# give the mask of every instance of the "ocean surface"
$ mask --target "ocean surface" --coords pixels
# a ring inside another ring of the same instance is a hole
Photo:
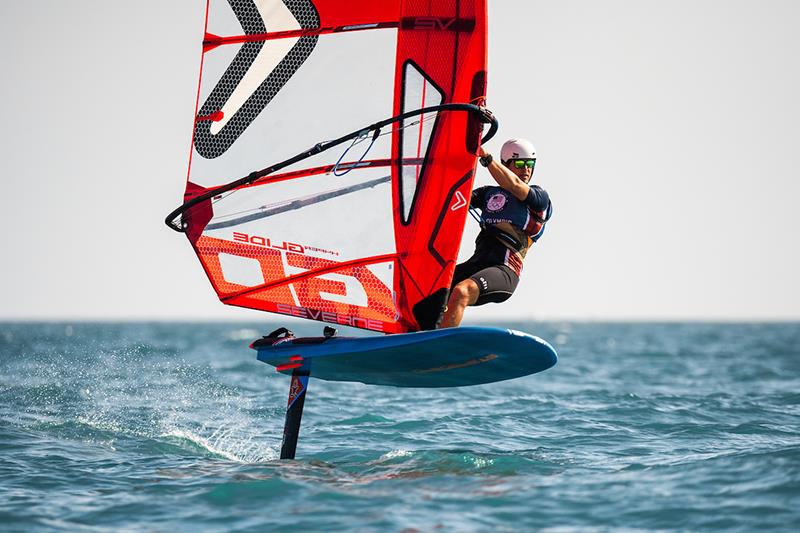
[[[496,384],[454,389],[402,389],[310,380],[296,461],[278,461],[289,378],[258,362],[248,343],[271,330],[270,324],[212,323],[0,323],[0,531],[444,531],[800,531],[800,324],[639,324],[549,323],[502,324],[547,338],[559,351],[559,364],[543,373]],[[321,323],[293,328],[297,334],[320,335]]]

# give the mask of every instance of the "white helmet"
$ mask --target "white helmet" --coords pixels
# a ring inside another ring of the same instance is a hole
[[[525,139],[511,139],[504,143],[501,149],[501,161],[506,162],[511,159],[536,159],[536,151],[534,145],[529,141]]]

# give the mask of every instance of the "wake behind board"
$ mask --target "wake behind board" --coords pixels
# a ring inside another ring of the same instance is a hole
[[[454,387],[484,384],[516,378],[540,372],[554,366],[557,361],[556,351],[546,341],[529,334],[508,329],[481,327],[460,327],[377,337],[337,337],[262,339],[253,343],[252,347],[258,351],[258,360],[276,367],[279,372],[290,375],[297,370],[309,372],[312,377],[330,381],[346,381],[400,387]]]

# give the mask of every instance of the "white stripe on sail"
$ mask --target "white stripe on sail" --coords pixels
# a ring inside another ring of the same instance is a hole
[[[221,109],[224,115],[221,120],[212,124],[209,132],[214,135],[220,132],[227,123],[246,102],[288,53],[300,38],[287,38],[264,42],[262,47],[252,64]],[[274,27],[282,30],[301,30],[300,24],[282,0],[256,0],[255,3],[267,29]]]

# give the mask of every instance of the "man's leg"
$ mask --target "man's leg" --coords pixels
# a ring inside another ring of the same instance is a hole
[[[452,289],[444,316],[440,328],[455,327],[459,326],[462,320],[464,311],[466,307],[473,304],[477,301],[480,292],[477,283],[469,277],[459,283]]]
[[[501,303],[508,299],[516,289],[519,279],[516,273],[506,265],[495,265],[476,272],[469,278],[463,280],[456,284],[451,291],[446,312],[439,328],[460,326],[465,308],[471,305],[482,305],[488,303]]]

